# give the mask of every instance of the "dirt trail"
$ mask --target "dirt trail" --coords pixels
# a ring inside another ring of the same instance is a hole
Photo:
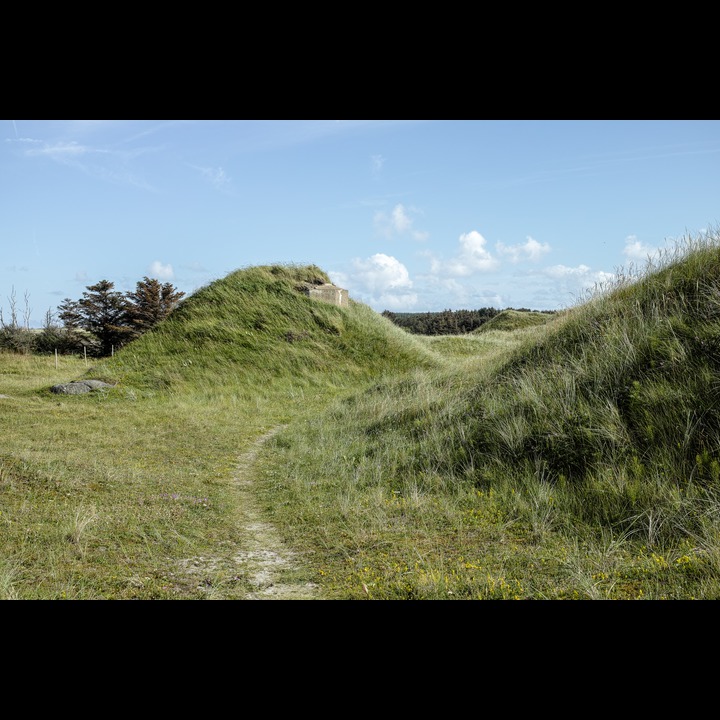
[[[251,582],[256,589],[247,595],[245,599],[268,599],[272,600],[293,599],[317,599],[317,586],[311,583],[299,584],[276,584],[275,577],[279,570],[291,569],[297,562],[294,553],[286,547],[273,526],[262,521],[260,512],[250,490],[251,482],[248,478],[248,472],[263,444],[272,438],[283,426],[278,426],[257,439],[246,453],[240,457],[237,468],[236,481],[240,490],[240,499],[246,514],[246,521],[243,529],[247,536],[247,549],[235,556],[235,560],[250,576]]]
[[[290,570],[299,566],[296,554],[286,546],[273,526],[262,519],[262,514],[252,493],[251,468],[262,446],[281,430],[283,426],[277,426],[254,441],[248,450],[239,457],[234,478],[238,488],[238,503],[244,517],[241,527],[242,551],[223,557],[195,557],[183,560],[180,564],[185,581],[204,592],[208,599],[220,598],[207,577],[221,565],[230,566],[240,571],[253,588],[243,599],[252,600],[303,600],[318,599],[318,586],[312,583],[281,583],[276,580],[280,572]]]

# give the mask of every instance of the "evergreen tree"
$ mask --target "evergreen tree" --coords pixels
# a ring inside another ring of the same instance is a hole
[[[125,294],[128,301],[127,312],[127,318],[129,326],[134,336],[140,335],[168,316],[186,293],[178,291],[170,282],[162,284],[156,279],[151,279],[146,276],[136,284],[136,291]]]
[[[86,329],[100,341],[100,353],[105,356],[110,355],[113,349],[118,349],[131,338],[132,334],[127,322],[128,300],[119,292],[113,290],[114,283],[103,279],[98,283],[87,287],[80,301],[65,299],[59,307],[58,317],[63,321],[66,327]]]
[[[72,329],[78,329],[83,327],[83,318],[78,301],[71,300],[70,298],[66,298],[59,304],[57,316],[63,323],[64,327]]]
[[[386,310],[382,311],[383,316],[388,318],[394,323],[412,333],[426,335],[464,334],[471,332],[500,312],[496,309],[487,307],[476,310],[462,310],[454,311],[447,309],[441,312],[407,313],[397,313]]]

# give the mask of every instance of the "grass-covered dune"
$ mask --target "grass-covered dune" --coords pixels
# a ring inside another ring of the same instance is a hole
[[[332,536],[345,565],[328,558],[326,572],[339,592],[385,598],[665,598],[720,598],[720,249],[717,233],[687,240],[637,276],[622,278],[540,327],[515,333],[518,342],[503,353],[460,361],[455,369],[408,375],[339,403],[331,417],[322,418],[300,435],[287,436],[273,451],[289,472],[281,479],[270,461],[270,476],[287,504],[268,501],[268,508],[299,543],[313,533],[316,544]],[[308,508],[309,520],[298,525],[282,509],[303,507],[302,497],[312,497],[317,508],[333,508],[330,512]],[[302,475],[293,472],[294,463],[304,466]]]
[[[556,316],[554,314],[529,311],[522,311],[510,309],[504,309],[485,323],[473,331],[473,335],[494,330],[509,331],[533,327],[544,324]]]
[[[316,266],[272,265],[241,269],[199,290],[181,304],[169,318],[97,368],[96,373],[124,386],[147,390],[172,388],[177,392],[194,392],[201,388],[211,389],[243,388],[252,393],[310,387],[343,387],[384,373],[437,364],[437,359],[425,346],[364,305],[350,300],[350,308],[343,308],[309,297],[302,292],[302,283],[317,284],[331,282],[326,273]]]

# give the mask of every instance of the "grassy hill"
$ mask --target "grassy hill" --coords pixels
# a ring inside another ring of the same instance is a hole
[[[325,417],[273,450],[290,479],[280,480],[270,460],[270,477],[283,488],[281,504],[275,491],[266,508],[298,544],[322,528],[322,536],[347,537],[334,552],[344,563],[327,558],[326,585],[352,595],[391,598],[720,598],[718,495],[720,472],[720,251],[715,234],[687,243],[649,269],[640,279],[623,279],[545,325],[523,333],[517,344],[488,363],[485,355],[449,370],[406,376],[341,403],[332,415],[333,437]],[[308,477],[313,477],[312,497],[317,509],[308,508],[308,525],[298,525],[282,509],[305,507]]]
[[[0,428],[5,442],[0,464],[0,596],[28,598],[247,598],[257,591],[258,578],[247,568],[247,557],[263,555],[251,528],[272,527],[281,545],[299,560],[278,570],[285,584],[316,587],[316,597],[350,599],[711,599],[720,598],[720,408],[720,236],[711,233],[683,243],[637,277],[624,277],[541,325],[524,327],[523,318],[507,317],[511,325],[457,338],[413,336],[358,302],[342,309],[303,295],[300,283],[328,281],[317,266],[264,266],[236,271],[193,294],[164,322],[110,358],[87,368],[80,359],[64,359],[58,368],[47,358],[0,357]],[[113,390],[83,396],[57,397],[48,391],[50,384],[83,376],[113,381]]]
[[[485,323],[473,331],[474,335],[495,330],[504,331],[518,330],[544,324],[555,317],[555,313],[546,313],[527,311],[521,311],[510,309],[504,309]]]
[[[96,367],[95,375],[140,390],[172,389],[176,392],[194,392],[200,389],[238,387],[253,393],[284,392],[287,387],[343,387],[386,373],[406,370],[412,367],[437,365],[437,360],[420,341],[411,337],[367,307],[351,300],[349,308],[343,308],[311,298],[302,292],[302,283],[316,284],[330,282],[328,276],[317,266],[272,265],[252,267],[238,270],[194,293],[166,320],[134,342],[125,351]]]
[[[353,302],[343,309],[306,296],[301,290],[302,283],[326,282],[328,276],[315,266],[275,265],[238,270],[194,293],[165,321],[111,357],[87,366],[82,358],[0,354],[0,432],[3,437],[0,467],[0,597],[37,599],[154,598],[246,598],[258,588],[247,562],[247,547],[263,524],[245,487],[247,468],[258,441],[289,422],[301,423],[324,409],[334,399],[398,373],[442,365],[442,360],[419,339],[411,336],[364,305]],[[50,392],[51,385],[83,378],[103,379],[115,385],[109,390],[81,396],[59,396]]]

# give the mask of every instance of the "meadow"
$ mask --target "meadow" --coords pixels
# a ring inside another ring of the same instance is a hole
[[[165,320],[109,358],[91,361],[75,356],[0,354],[0,599],[585,600],[717,599],[720,587],[720,235],[713,231],[684,241],[640,271],[628,271],[564,311],[535,322],[521,313],[501,313],[476,332],[455,336],[413,336],[359,302],[342,309],[298,293],[298,283],[328,281],[317,266],[274,265],[241,269],[191,295]],[[113,388],[78,396],[54,395],[50,386],[82,377],[112,382]]]

